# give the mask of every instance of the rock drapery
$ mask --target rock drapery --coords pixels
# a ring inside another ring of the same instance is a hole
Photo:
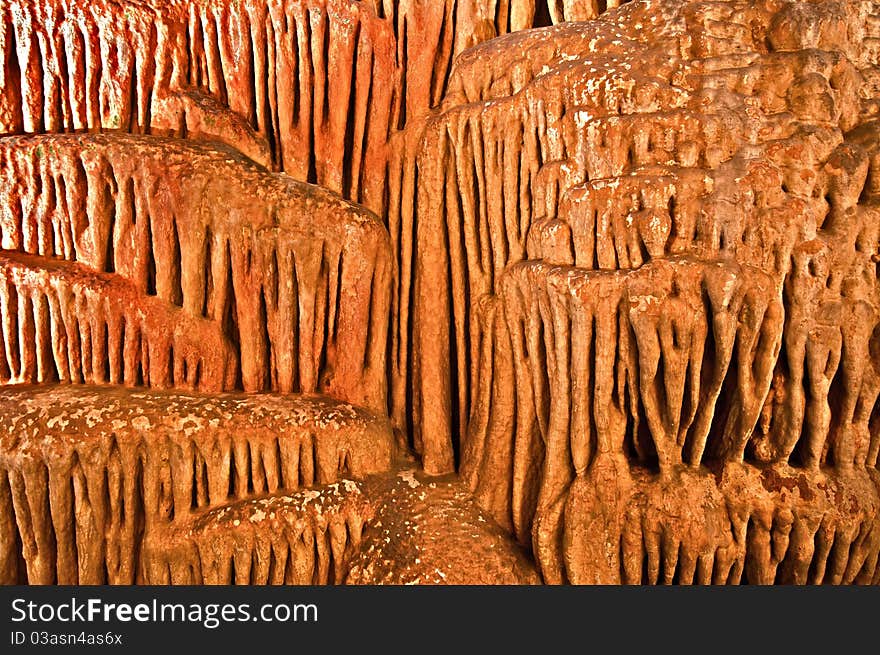
[[[213,394],[195,396],[184,393],[60,386],[10,389],[2,397],[4,420],[0,460],[3,482],[3,526],[4,582],[17,580],[14,544],[20,541],[30,583],[131,583],[142,580],[141,569],[152,563],[138,558],[142,539],[166,525],[183,523],[194,510],[221,505],[233,500],[336,482],[346,475],[362,477],[391,467],[393,441],[388,421],[345,403],[319,398],[286,398],[282,396]]]
[[[534,552],[545,581],[604,582],[849,582],[875,579],[878,553],[877,431],[871,424],[878,393],[875,333],[878,322],[875,174],[876,65],[870,3],[738,3],[636,2],[589,24],[561,25],[543,40],[531,31],[488,42],[461,56],[442,110],[429,121],[417,160],[419,255],[415,311],[449,316],[448,322],[416,318],[415,351],[420,362],[421,432],[427,467],[451,469],[454,442],[461,442],[461,471],[480,500]]]
[[[880,583],[880,272],[880,6],[870,0],[608,0],[98,0],[11,0],[0,6],[0,514],[0,580],[9,583],[311,584],[440,583]]]
[[[187,315],[215,322],[239,343],[242,385],[245,391],[313,392],[317,390],[382,411],[386,400],[384,334],[387,328],[390,255],[387,234],[374,215],[316,187],[273,174],[234,153],[161,137],[72,135],[5,138],[2,144],[5,212],[0,226],[4,246],[39,255],[75,260],[103,272],[112,272],[132,282],[140,292],[182,308]]]

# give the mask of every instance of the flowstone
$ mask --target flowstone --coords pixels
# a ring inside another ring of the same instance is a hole
[[[621,584],[880,584],[880,3],[869,0],[635,0],[625,3],[588,0],[7,0],[0,13],[0,582],[40,584]]]

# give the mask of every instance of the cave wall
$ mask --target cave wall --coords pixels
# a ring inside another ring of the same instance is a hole
[[[450,507],[447,548],[431,556],[458,582],[637,583],[878,583],[880,556],[878,210],[880,183],[880,7],[870,0],[636,0],[626,3],[585,0],[11,0],[0,7],[0,559],[3,582],[324,583],[446,579],[407,560],[416,536],[388,546],[371,523],[406,524],[411,511],[424,520],[423,497],[391,509],[394,493],[423,494],[421,483],[387,482],[401,466],[430,476],[456,474],[460,487],[427,487],[435,507]],[[487,570],[455,551],[456,531],[483,530]],[[159,435],[150,427],[168,404],[174,408]]]

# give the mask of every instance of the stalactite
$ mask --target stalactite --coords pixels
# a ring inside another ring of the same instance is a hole
[[[3,320],[0,377],[3,383],[66,383],[146,385],[157,388],[179,388],[215,392],[234,389],[238,370],[237,354],[217,322],[187,314],[179,308],[156,297],[140,295],[132,284],[123,278],[93,271],[75,263],[4,251],[0,255],[0,314]]]
[[[880,21],[876,3],[779,0],[124,0],[10,0],[0,13],[0,583],[302,584],[381,583],[876,584],[880,578],[880,292],[877,263],[880,258]]]
[[[394,443],[388,421],[356,407],[322,398],[263,395],[191,395],[182,393],[71,386],[19,386],[6,388],[1,398],[0,469],[9,486],[2,495],[4,517],[14,518],[14,527],[4,525],[4,553],[17,533],[29,583],[131,584],[139,580],[139,545],[142,537],[170,523],[186,522],[194,511],[260,495],[294,491],[307,486],[332,484],[347,475],[359,477],[387,470],[391,465]],[[19,574],[14,562],[6,562],[4,581],[14,581]]]
[[[275,495],[223,505],[194,514],[187,521],[177,522],[149,536],[145,542],[144,581],[150,584],[284,584],[307,585],[342,584],[348,564],[360,545],[365,524],[374,516],[374,508],[362,490],[363,484],[348,479],[318,488],[285,495]]]
[[[391,261],[387,233],[373,214],[326,191],[269,172],[233,153],[166,138],[120,135],[18,136],[0,140],[4,187],[0,194],[7,210],[0,217],[2,246],[45,256],[61,257],[129,279],[138,291],[181,307],[187,315],[222,323],[234,304],[236,338],[240,345],[240,366],[244,390],[319,391],[384,412],[386,404],[385,338],[388,322]]]
[[[768,582],[804,579],[793,571],[791,540],[828,511],[826,530],[860,542],[852,562],[842,549],[829,581],[871,580],[876,560],[877,491],[870,422],[878,391],[871,351],[880,305],[874,271],[877,245],[868,180],[876,146],[867,135],[873,116],[861,70],[877,64],[865,60],[858,35],[833,27],[857,20],[864,7],[756,3],[632,2],[609,19],[510,35],[470,50],[457,61],[444,104],[427,122],[416,162],[418,235],[413,338],[415,439],[429,470],[451,470],[456,441],[460,443],[462,474],[482,504],[532,548],[546,582]],[[709,469],[721,469],[730,480],[791,475],[788,466],[806,470],[810,510],[748,484],[717,481]],[[819,491],[823,475],[864,494],[851,506]],[[705,508],[674,524],[664,516],[686,515],[688,505]],[[766,25],[766,38],[740,26]],[[500,313],[508,329],[496,329]]]

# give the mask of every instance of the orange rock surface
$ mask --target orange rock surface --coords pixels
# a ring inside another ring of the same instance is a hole
[[[3,583],[304,584],[679,584],[880,584],[880,5],[870,0],[207,0],[8,0],[0,8],[0,577]]]

